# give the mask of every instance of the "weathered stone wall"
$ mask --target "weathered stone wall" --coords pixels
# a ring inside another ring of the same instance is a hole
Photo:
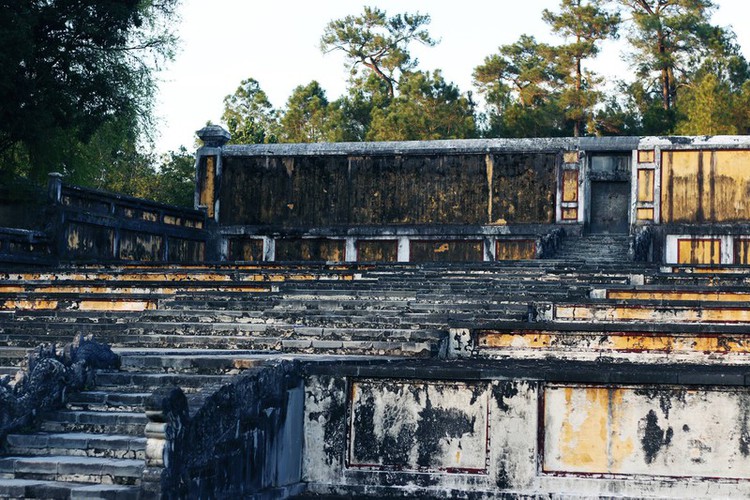
[[[223,156],[219,199],[221,207],[219,221],[222,225],[267,225],[300,227],[411,224],[513,224],[554,222],[557,153],[540,151],[484,154],[453,153],[415,154],[385,154],[378,156],[329,155],[325,156]]]
[[[310,493],[408,497],[415,495],[440,498],[491,498],[501,494],[541,496],[567,491],[579,495],[668,496],[717,496],[750,494],[748,479],[749,450],[750,393],[746,386],[716,385],[722,379],[693,367],[676,370],[694,382],[690,387],[668,383],[676,371],[666,367],[647,373],[635,366],[607,367],[585,367],[553,361],[525,365],[507,360],[504,367],[490,367],[477,363],[459,365],[401,366],[317,369],[306,381],[303,477]]]
[[[62,261],[137,261],[164,262],[204,262],[212,248],[208,245],[209,235],[206,230],[207,218],[203,211],[181,208],[126,196],[62,184],[59,176],[52,175],[50,180],[48,212],[49,216],[47,228],[53,241],[55,257]]]
[[[153,394],[148,404],[147,413],[151,421],[146,428],[148,439],[146,484],[145,490],[149,497],[174,498],[285,498],[305,490],[301,480],[303,409],[303,387],[298,366],[295,362],[278,361],[246,372],[213,391],[200,408],[193,408],[191,417],[185,395],[176,387],[162,389]]]

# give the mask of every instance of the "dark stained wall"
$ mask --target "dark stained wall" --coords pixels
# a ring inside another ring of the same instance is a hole
[[[289,227],[394,224],[479,224],[554,223],[556,153],[459,154],[434,154],[351,157],[343,156],[251,157],[229,156],[223,158],[223,171],[220,188],[220,223],[224,225],[258,225],[269,224]]]

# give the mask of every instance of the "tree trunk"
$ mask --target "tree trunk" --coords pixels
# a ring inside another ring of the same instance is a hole
[[[669,111],[671,106],[671,87],[670,68],[663,62],[666,51],[666,48],[664,42],[664,36],[660,30],[658,37],[658,51],[661,61],[662,66],[661,71],[662,101],[662,106],[665,111]]]
[[[581,131],[581,118],[579,117],[583,115],[582,102],[581,103],[582,80],[582,62],[580,57],[576,57],[576,105],[578,108],[579,115],[576,118],[574,122],[574,137],[580,137]],[[578,40],[580,44],[580,36]]]
[[[386,75],[376,64],[367,61],[363,61],[364,65],[374,71],[379,78],[380,78],[386,83],[388,92],[389,98],[393,99],[395,94],[394,89],[394,85],[393,80]]]

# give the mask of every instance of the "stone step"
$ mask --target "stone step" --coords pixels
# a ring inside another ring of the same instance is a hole
[[[386,352],[392,355],[405,354],[424,347],[434,349],[445,335],[445,330],[429,331],[413,330],[355,329],[357,328],[337,329],[299,327],[294,337],[241,336],[227,334],[218,336],[184,334],[180,335],[130,335],[124,334],[119,337],[98,337],[98,339],[122,347],[132,346],[138,348],[188,348],[241,349],[259,351],[302,352],[334,352],[338,354],[364,354],[369,352],[376,354]],[[13,343],[32,343],[36,341],[26,335],[6,337],[6,341]],[[337,341],[333,345],[328,341]]]
[[[143,436],[147,419],[144,412],[116,412],[112,411],[106,412],[90,411],[62,410],[60,411],[52,412],[44,416],[40,427],[42,431],[54,433],[75,432],[105,434],[110,433],[134,436]]]
[[[16,366],[0,366],[0,377],[8,376],[12,378],[16,375],[21,368]]]
[[[62,481],[130,485],[136,485],[140,483],[144,467],[144,460],[128,459],[121,459],[59,455],[48,456],[14,456],[0,457],[0,478],[11,479],[34,479],[50,481]]]
[[[716,302],[708,303],[696,302],[658,301],[599,301],[592,300],[588,303],[570,304],[554,304],[546,311],[541,312],[539,319],[543,321],[555,320],[560,321],[621,322],[673,324],[684,324],[688,323],[703,324],[750,324],[750,306],[746,303]]]
[[[113,410],[127,412],[143,412],[145,403],[152,392],[126,392],[104,391],[95,390],[93,391],[85,391],[72,394],[67,397],[67,408],[73,410],[96,411],[108,411]]]
[[[127,388],[137,387],[139,392],[167,386],[177,386],[185,390],[194,392],[204,387],[222,383],[228,377],[221,375],[194,375],[171,373],[116,372],[112,371],[101,371],[96,374],[96,385],[98,389],[103,391],[109,388]],[[123,418],[128,419],[130,415],[136,414],[123,413]],[[133,421],[140,421],[137,417],[133,416]],[[145,415],[138,414],[143,417],[145,423]]]
[[[11,434],[7,436],[8,449],[6,455],[60,455],[132,459],[145,460],[145,454],[146,438],[124,435],[84,433],[80,432],[62,433],[47,433],[42,432],[33,434]]]
[[[111,484],[90,484],[75,482],[60,482],[31,479],[0,479],[0,498],[16,499],[37,498],[73,500],[89,499],[124,500],[137,500],[141,498],[140,486],[127,486]]]

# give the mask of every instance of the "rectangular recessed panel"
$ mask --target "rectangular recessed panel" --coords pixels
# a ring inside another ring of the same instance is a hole
[[[94,258],[103,259],[112,258],[114,251],[114,233],[113,229],[92,224],[78,223],[70,223],[66,232],[66,242],[67,250],[73,256],[77,258]]]
[[[536,240],[497,240],[496,245],[496,260],[524,260],[536,258]]]
[[[653,221],[654,217],[654,208],[637,208],[637,220],[642,221]]]
[[[648,169],[638,169],[638,197],[637,201],[642,202],[647,202],[649,203],[654,201],[654,181],[655,175],[654,170]]]
[[[263,239],[257,238],[232,238],[229,242],[229,260],[252,261],[263,261],[263,250],[264,246]]]
[[[642,151],[638,151],[638,162],[641,163],[653,163],[655,160],[655,152],[652,150],[647,151],[645,150],[640,150]]]
[[[479,331],[476,336],[479,347],[484,350],[516,351],[521,350],[561,351],[587,353],[595,352],[660,353],[728,354],[732,353],[745,355],[750,353],[750,340],[741,336],[723,335],[699,335],[679,333],[670,334],[578,332],[513,332]]]
[[[562,211],[562,219],[565,220],[577,220],[578,218],[578,209],[576,208],[563,208]]]
[[[415,471],[440,471],[462,473],[486,473],[489,441],[488,432],[488,405],[491,392],[488,385],[456,382],[430,382],[387,380],[361,380],[353,382],[351,390],[348,454],[348,467],[384,470]]]
[[[561,321],[633,322],[686,323],[750,323],[750,309],[742,307],[732,307],[719,304],[705,305],[690,307],[679,307],[663,305],[615,305],[607,304],[585,305],[559,305],[554,306],[554,319]]]
[[[159,235],[144,233],[139,233],[122,230],[120,236],[120,241],[119,258],[125,260],[148,261],[159,261],[164,259],[164,238]]]
[[[572,385],[544,388],[544,425],[543,472],[555,473],[609,474],[750,479],[750,458],[747,451],[748,427],[748,396],[745,390],[697,387],[687,390],[683,387],[596,387]]]
[[[750,264],[750,239],[740,238],[736,238],[734,242],[734,264],[740,264],[745,265]]]
[[[563,155],[563,159],[564,163],[578,163],[579,159],[579,156],[577,151],[568,151],[570,152],[565,152]]]
[[[563,170],[563,195],[562,202],[574,202],[578,201],[578,169],[573,170]]]
[[[206,243],[202,241],[189,240],[180,238],[168,238],[169,245],[168,250],[168,260],[171,262],[201,262],[205,261],[205,249]]]
[[[345,260],[345,240],[331,240],[323,238],[312,238],[308,239],[298,238],[285,238],[276,240],[276,252],[275,256],[277,261],[335,261],[340,262]]]
[[[721,240],[712,238],[710,239],[678,239],[677,246],[678,264],[709,264],[713,265],[720,264],[720,260]]]
[[[689,223],[750,221],[750,205],[747,194],[750,190],[750,151],[712,151],[671,151],[663,153],[661,189],[663,222],[685,222]]]
[[[398,259],[398,240],[359,240],[357,243],[357,260],[361,262],[396,262]]]
[[[417,262],[450,262],[483,261],[483,242],[480,240],[414,240],[410,242],[410,261]]]
[[[207,207],[207,214],[210,218],[214,216],[215,186],[215,172],[216,156],[207,156],[200,159],[200,168],[201,173],[200,182],[200,189],[199,204]]]

